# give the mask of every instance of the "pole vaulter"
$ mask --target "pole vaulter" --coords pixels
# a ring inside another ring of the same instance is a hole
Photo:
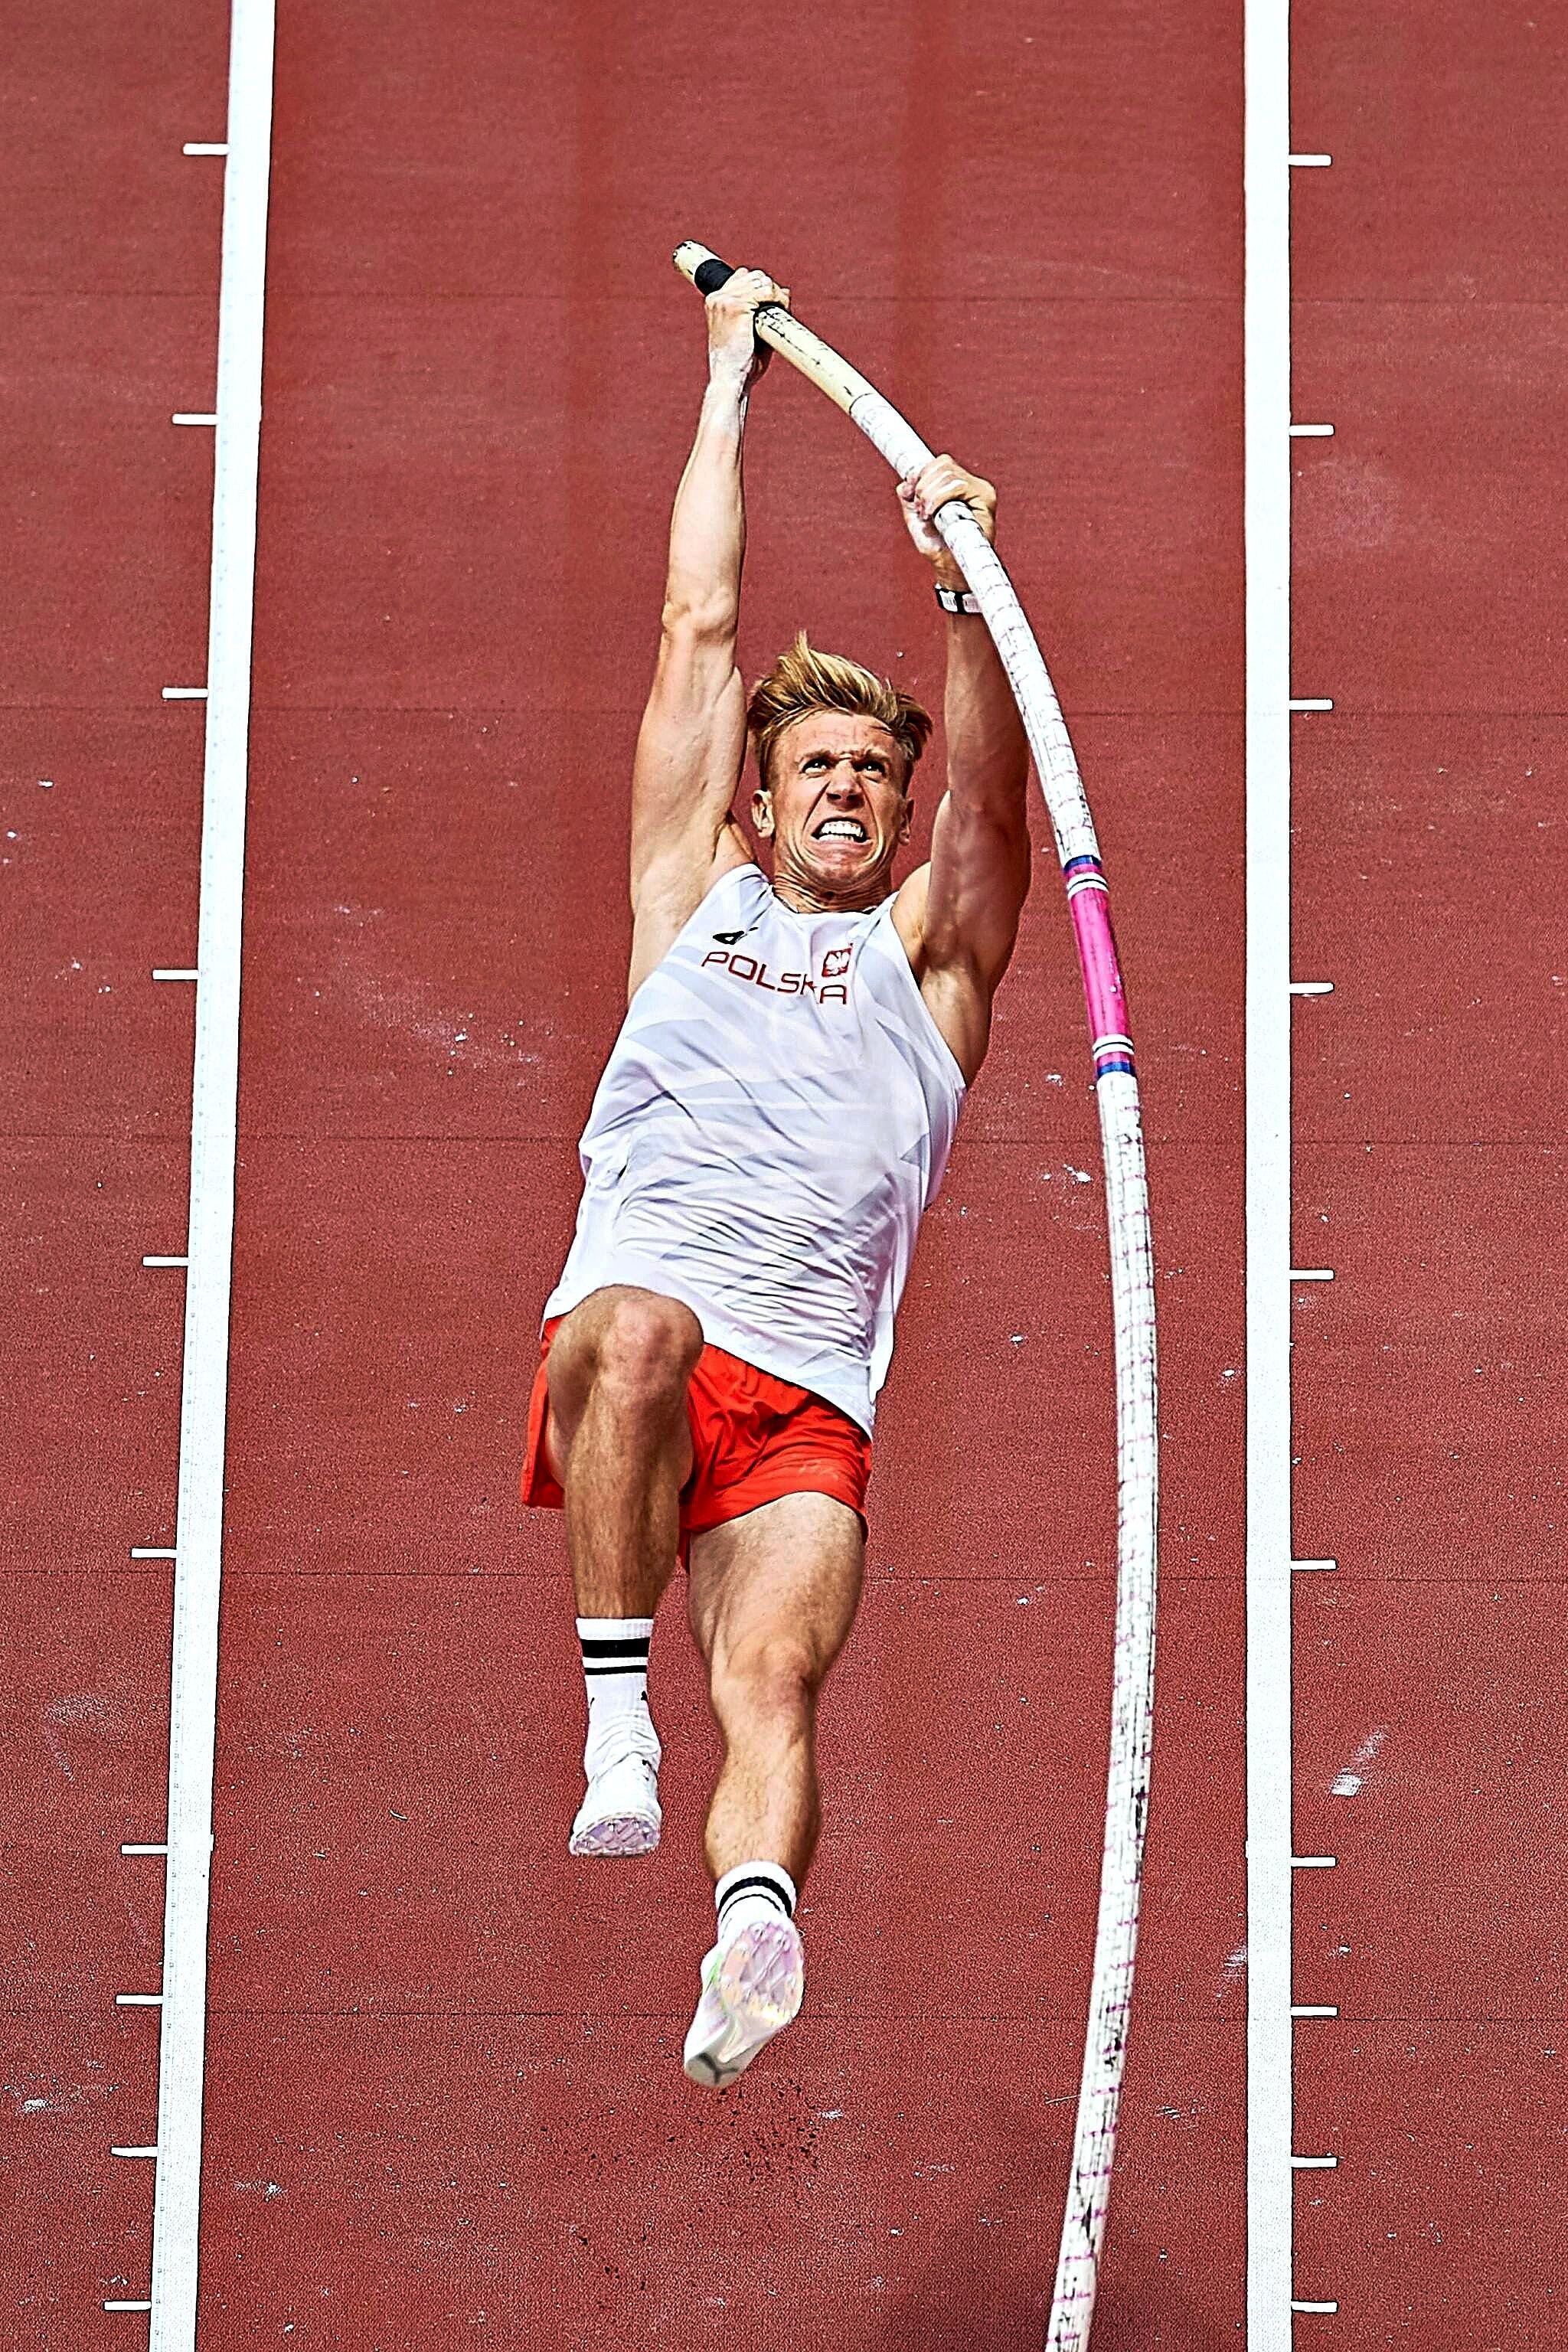
[[[931,518],[978,602],[1018,705],[1053,826],[1081,971],[1088,1015],[1105,1174],[1114,1320],[1119,1479],[1117,1602],[1106,1827],[1087,2037],[1067,2203],[1047,2343],[1047,2352],[1079,2352],[1089,2342],[1108,2202],[1132,1984],[1152,1748],[1157,1524],[1157,1449],[1154,1298],[1140,1105],[1128,1020],[1098,843],[1072,746],[1045,663],[1003,565],[963,500],[952,499]],[[932,452],[877,389],[781,304],[758,308],[754,332],[842,408],[902,479],[932,462]],[[674,252],[674,267],[707,297],[735,273],[705,247],[688,240]]]

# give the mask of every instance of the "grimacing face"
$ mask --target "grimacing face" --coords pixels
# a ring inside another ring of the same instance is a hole
[[[773,883],[816,904],[864,906],[886,895],[890,867],[899,849],[910,837],[915,803],[906,792],[905,756],[885,725],[860,714],[817,709],[795,721],[773,744],[770,763],[771,785],[757,787],[752,807],[758,835],[773,843]]]

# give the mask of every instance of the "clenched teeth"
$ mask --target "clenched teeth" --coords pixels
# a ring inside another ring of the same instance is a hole
[[[838,838],[862,843],[868,838],[863,826],[854,820],[828,820],[817,828],[815,837],[821,839]]]

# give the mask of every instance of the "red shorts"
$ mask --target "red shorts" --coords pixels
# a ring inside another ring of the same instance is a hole
[[[832,1496],[858,1513],[865,1528],[864,1506],[871,1463],[871,1441],[846,1414],[813,1392],[777,1379],[718,1348],[705,1345],[689,1381],[687,1412],[695,1462],[680,1495],[680,1558],[686,1560],[689,1538],[788,1494],[810,1490]],[[545,1363],[560,1316],[546,1322],[541,1339],[541,1360],[530,1400],[526,1454],[521,1481],[521,1502],[529,1506],[561,1508],[565,1496],[545,1463],[543,1439],[548,1401]]]

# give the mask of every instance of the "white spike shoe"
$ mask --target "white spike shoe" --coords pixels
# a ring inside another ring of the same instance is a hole
[[[608,1726],[601,1742],[590,1741],[584,1765],[589,1785],[570,1832],[569,1852],[576,1857],[621,1858],[641,1856],[652,1852],[659,1843],[662,1817],[658,1792],[658,1772],[663,1750],[646,1707],[640,1707],[633,1717]]]
[[[804,1942],[793,1924],[782,1918],[756,1922],[739,1930],[726,1948],[715,1945],[701,1963],[701,1996],[684,2045],[684,2070],[690,2079],[707,2087],[722,2088],[732,2083],[777,2032],[797,2015],[805,1991]]]

